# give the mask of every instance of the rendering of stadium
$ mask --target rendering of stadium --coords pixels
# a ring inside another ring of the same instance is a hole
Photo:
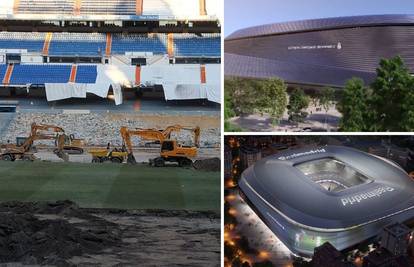
[[[127,1],[64,0],[53,1],[5,0],[0,5],[0,68],[1,96],[45,96],[49,102],[69,98],[86,98],[87,94],[93,94],[106,99],[109,95],[118,106],[125,99],[133,99],[145,92],[160,92],[166,100],[206,99],[220,104],[220,57],[221,53],[220,24],[217,14],[219,5],[214,1],[155,0],[147,1],[125,0]]]
[[[225,76],[263,78],[279,77],[289,84],[305,87],[320,87],[329,86],[337,88],[342,88],[347,80],[357,76],[369,84],[375,76],[375,71],[381,58],[389,58],[400,55],[410,70],[414,74],[414,50],[411,45],[414,35],[414,15],[368,15],[366,16],[358,16],[318,19],[280,23],[253,27],[237,31],[225,38]]]
[[[287,150],[262,159],[244,171],[239,182],[240,195],[278,238],[295,254],[308,257],[314,253],[314,248],[319,246],[326,242],[330,242],[336,249],[343,250],[372,238],[379,234],[384,227],[393,223],[403,223],[414,217],[414,182],[401,167],[389,160],[347,147],[337,146],[324,146],[310,149],[306,148]]]

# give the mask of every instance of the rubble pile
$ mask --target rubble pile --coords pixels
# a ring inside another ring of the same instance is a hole
[[[50,124],[59,126],[65,129],[68,134],[75,134],[76,138],[85,139],[88,146],[106,146],[108,142],[115,146],[120,146],[122,142],[119,132],[120,126],[125,126],[131,128],[154,128],[161,129],[170,125],[179,124],[183,118],[175,117],[171,116],[163,120],[163,116],[152,115],[152,116],[124,114],[119,114],[116,116],[112,114],[101,113],[79,114],[26,113],[17,113],[8,128],[0,138],[0,143],[7,143],[7,141],[14,143],[17,137],[24,137],[29,134],[31,123],[35,122],[41,124]],[[220,140],[220,129],[214,126],[202,125],[201,138],[201,147],[215,147],[219,146]],[[190,146],[192,138],[191,132],[182,131],[179,136],[178,141]],[[37,141],[40,143],[48,145],[54,145],[49,141]],[[145,143],[135,140],[137,145]],[[191,126],[195,127],[197,125],[193,122]],[[184,123],[187,123],[184,119]]]

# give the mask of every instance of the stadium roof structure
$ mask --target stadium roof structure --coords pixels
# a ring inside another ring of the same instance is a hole
[[[343,87],[346,81],[353,77],[359,77],[369,84],[374,78],[380,59],[393,57],[400,55],[405,61],[410,71],[414,73],[414,50],[410,45],[414,37],[414,15],[399,15],[373,15],[315,19],[263,25],[239,30],[228,36],[225,40],[225,75],[242,77],[263,78],[278,77],[284,79],[287,83],[309,86],[324,86]]]
[[[276,233],[292,251],[309,255],[318,244],[300,244],[297,236],[304,233],[317,239],[330,242],[341,250],[378,234],[385,225],[394,222],[404,222],[414,217],[414,182],[401,167],[390,161],[352,148],[336,146],[325,146],[311,149],[307,148],[287,151],[265,158],[243,172],[239,186],[245,198],[272,231]]]
[[[361,27],[383,26],[400,25],[414,25],[414,15],[402,15],[392,14],[390,15],[375,15],[359,16],[337,17],[318,19],[294,21],[290,22],[269,24],[242,29],[235,32],[225,39],[228,40],[246,38],[269,35],[313,31],[348,28]]]

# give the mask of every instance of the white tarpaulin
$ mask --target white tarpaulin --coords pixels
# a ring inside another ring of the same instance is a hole
[[[168,100],[206,99],[217,103],[221,103],[220,76],[220,65],[216,64],[206,65],[206,83],[202,85],[200,76],[201,74],[200,65],[178,65],[156,66],[145,66],[141,67],[141,84],[155,84],[162,85],[164,89],[165,99]]]
[[[197,64],[186,65],[180,65],[175,65],[141,66],[140,84],[159,85],[163,86],[166,100],[170,100],[207,99],[214,102],[220,103],[221,99],[220,86],[220,65],[216,64],[205,65],[206,82],[201,84],[201,66]],[[97,76],[95,84],[76,84],[72,83],[60,84],[45,84],[46,90],[47,100],[52,101],[74,97],[86,98],[86,93],[92,93],[105,99],[108,95],[108,90],[112,85],[116,105],[122,104],[122,87],[133,87],[136,79],[135,74],[135,66],[97,65]]]
[[[70,98],[74,97],[79,98],[86,98],[87,89],[87,85],[85,84],[78,84],[68,83],[64,84],[58,83],[47,83],[46,85],[45,83],[46,92],[46,96],[48,101],[53,101]]]

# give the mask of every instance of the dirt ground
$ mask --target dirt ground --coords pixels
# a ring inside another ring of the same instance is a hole
[[[51,202],[10,202],[0,204],[0,260],[1,266],[39,266],[43,265],[54,266],[220,266],[220,217],[218,213],[207,212],[170,211],[156,210],[128,210],[102,209],[81,209],[75,203],[68,201]]]

